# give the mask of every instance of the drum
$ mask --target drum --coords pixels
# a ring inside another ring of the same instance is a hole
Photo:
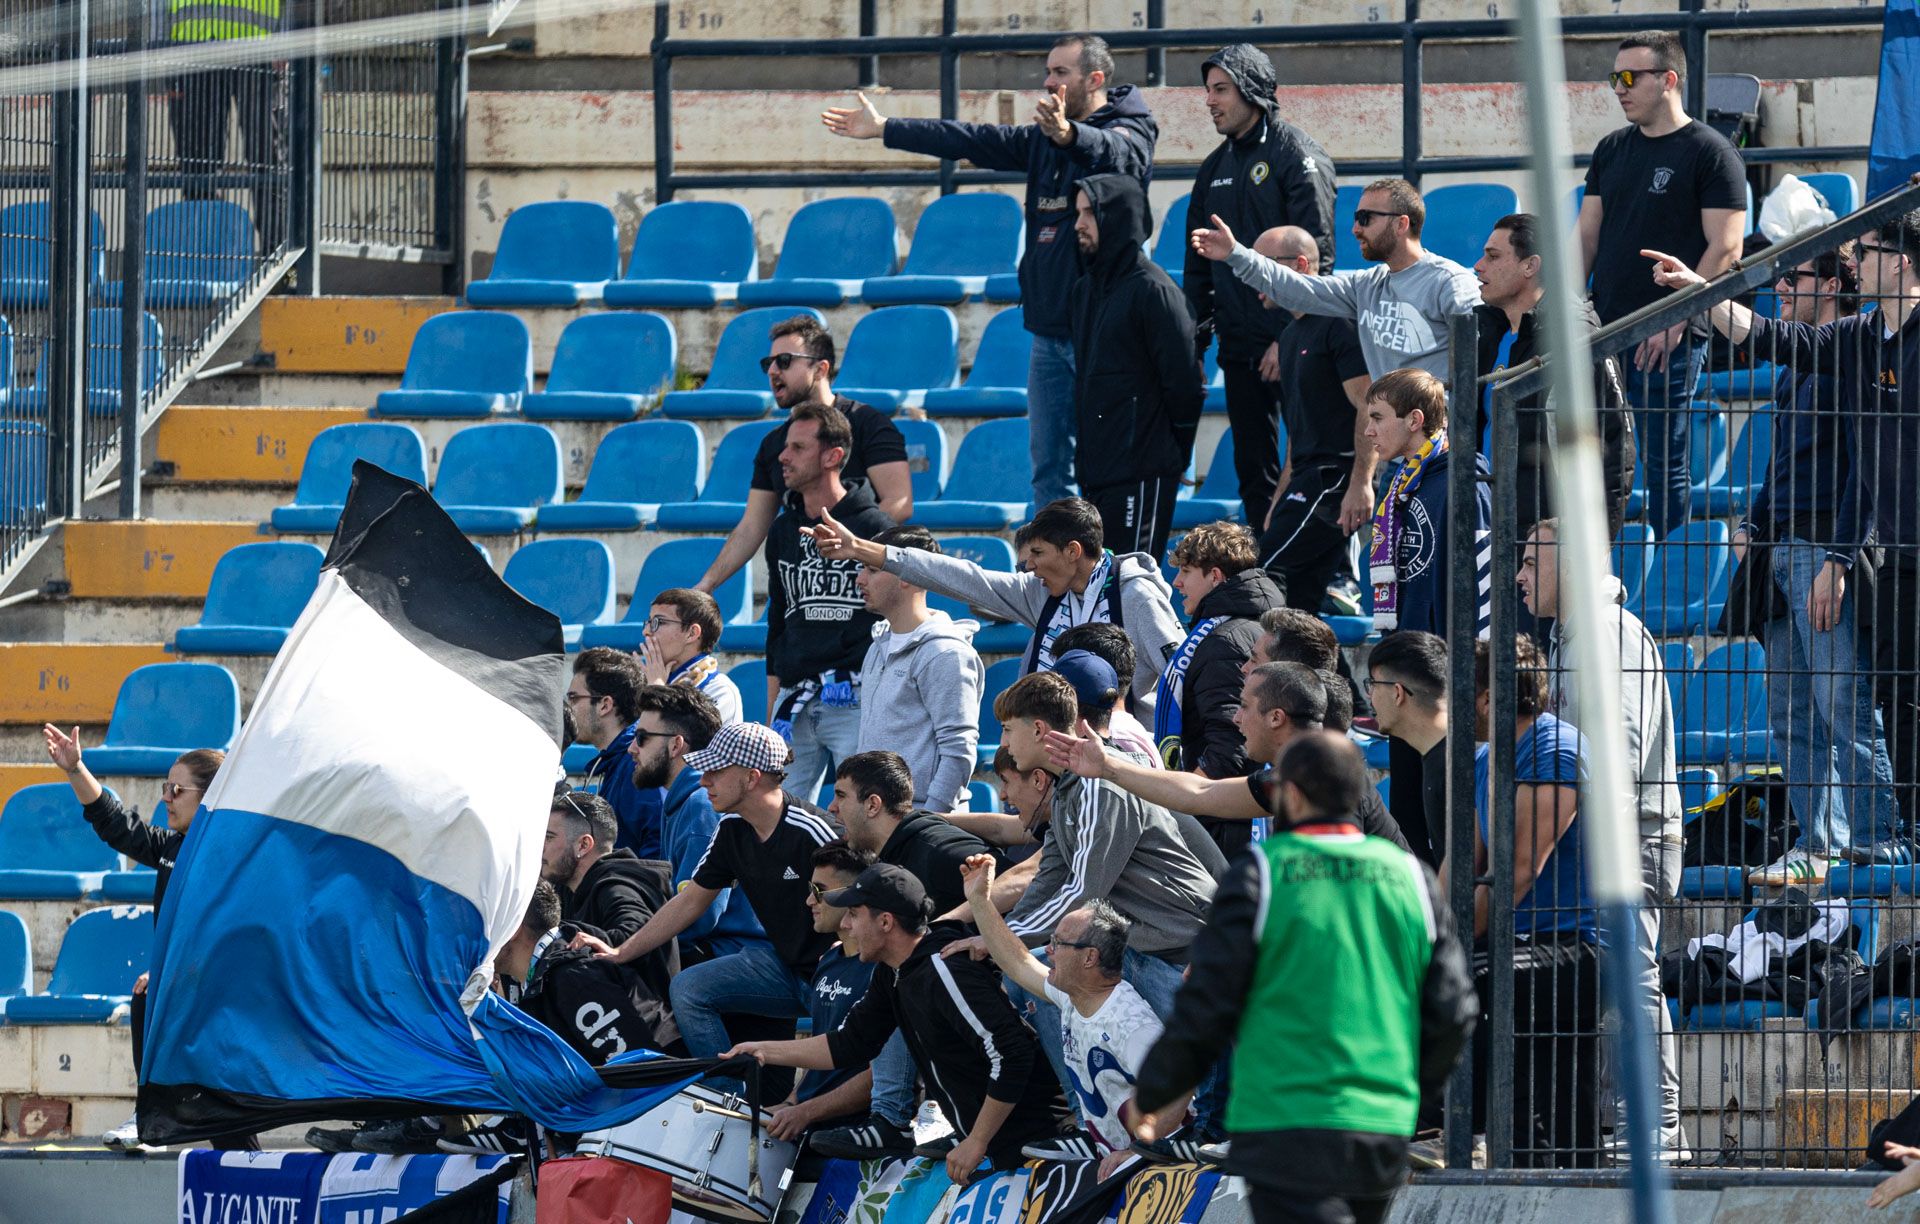
[[[750,1121],[744,1100],[696,1083],[649,1112],[621,1126],[584,1135],[576,1149],[582,1154],[610,1157],[670,1175],[677,1207],[705,1220],[771,1222],[789,1184],[797,1146],[772,1138],[761,1125],[758,1156],[758,1193],[754,1192],[749,1156],[752,1141]]]

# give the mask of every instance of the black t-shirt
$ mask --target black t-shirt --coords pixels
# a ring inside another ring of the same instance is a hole
[[[1353,320],[1308,314],[1293,320],[1279,333],[1280,411],[1285,425],[1289,456],[1296,472],[1313,462],[1353,461],[1355,411],[1341,383],[1349,379],[1366,376],[1368,372]]]
[[[1428,826],[1436,839],[1443,838],[1447,826],[1445,816],[1448,810],[1447,765],[1447,743],[1444,739],[1423,755],[1421,762],[1422,773],[1421,780],[1423,800]],[[1444,844],[1434,847],[1443,857],[1449,848]]]
[[[1389,813],[1377,790],[1370,787],[1366,791],[1355,814],[1355,821],[1366,835],[1384,839],[1411,853],[1410,847],[1400,827]],[[1276,771],[1271,765],[1248,776],[1246,780],[1253,798],[1270,812],[1277,812],[1278,797]],[[1276,816],[1276,828],[1283,820]]]
[[[772,834],[763,842],[747,820],[736,814],[722,815],[708,849],[692,873],[693,883],[715,891],[735,886],[741,888],[780,958],[802,976],[810,980],[823,952],[834,943],[832,935],[815,932],[807,905],[813,852],[837,836],[830,825],[811,813],[791,804]]]
[[[1603,219],[1593,267],[1592,300],[1602,322],[1611,322],[1666,295],[1652,280],[1652,262],[1639,254],[1642,249],[1660,250],[1694,267],[1707,250],[1700,215],[1702,209],[1746,209],[1744,163],[1729,141],[1704,123],[1693,121],[1669,135],[1649,139],[1631,124],[1608,135],[1597,145],[1586,179],[1586,193],[1603,201]]]
[[[892,462],[907,462],[909,458],[903,434],[887,415],[866,404],[837,396],[832,404],[848,417],[853,441],[842,470],[843,481],[866,479],[869,467]],[[770,491],[782,498],[786,490],[778,458],[785,445],[789,424],[784,421],[763,438],[755,456],[750,483],[752,489]]]

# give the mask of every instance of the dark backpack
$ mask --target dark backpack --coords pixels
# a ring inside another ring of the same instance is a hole
[[[1683,867],[1720,866],[1758,867],[1774,862],[1798,840],[1799,827],[1791,808],[1783,775],[1776,769],[1756,771],[1734,781],[1723,794],[1687,814],[1684,834]]]

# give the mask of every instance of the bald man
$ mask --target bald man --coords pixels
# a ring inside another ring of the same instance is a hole
[[[1281,586],[1291,607],[1318,614],[1332,596],[1331,612],[1359,613],[1356,530],[1373,519],[1374,449],[1363,435],[1365,394],[1370,382],[1356,326],[1351,319],[1292,311],[1261,367],[1262,377],[1275,384],[1286,437],[1285,465],[1259,541],[1261,561]],[[1306,276],[1315,274],[1320,251],[1313,236],[1300,227],[1286,226],[1267,230],[1254,241],[1255,251]],[[1261,300],[1271,311],[1276,306],[1262,294]]]

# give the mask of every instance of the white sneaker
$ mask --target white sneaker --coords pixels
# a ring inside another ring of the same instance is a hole
[[[1750,877],[1750,882],[1758,886],[1771,887],[1801,886],[1823,883],[1829,871],[1829,860],[1824,856],[1815,856],[1800,848],[1794,848]]]
[[[127,1151],[139,1151],[152,1150],[140,1142],[138,1130],[137,1117],[130,1117],[127,1121],[105,1132],[101,1138],[102,1145],[112,1150]]]

